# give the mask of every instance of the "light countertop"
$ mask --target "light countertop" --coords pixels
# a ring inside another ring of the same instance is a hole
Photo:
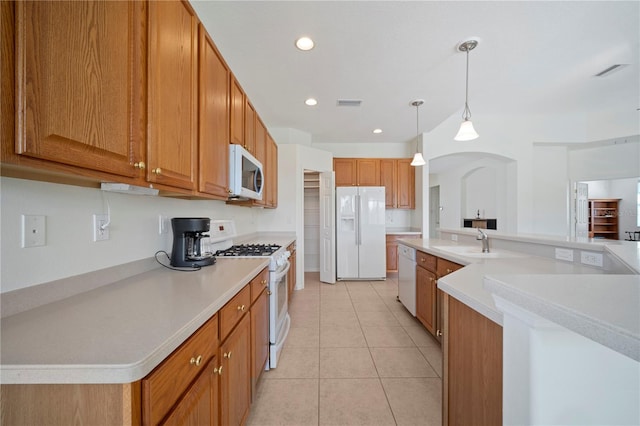
[[[419,229],[407,227],[386,227],[385,231],[387,235],[405,235],[409,236],[413,235],[417,236],[421,235],[421,231]]]
[[[492,293],[499,290],[502,294],[518,295],[509,300],[517,300],[525,309],[534,305],[538,307],[536,313],[551,321],[558,320],[562,315],[550,315],[554,310],[572,318],[573,323],[565,318],[560,324],[571,325],[576,332],[592,330],[584,335],[593,339],[594,333],[600,335],[597,341],[625,354],[636,353],[640,347],[640,334],[638,330],[640,322],[640,276],[632,274],[624,275],[607,274],[603,269],[522,253],[497,250],[506,256],[498,258],[470,257],[445,250],[447,246],[454,247],[460,245],[450,240],[440,239],[401,239],[400,243],[451,261],[467,266],[438,280],[438,287],[447,293],[498,324],[502,325],[502,314],[496,307]],[[604,292],[614,293],[619,289],[625,289],[612,298],[612,302],[603,302]],[[580,242],[580,248],[591,247],[586,243]],[[626,246],[628,250],[620,249],[624,254],[634,247]],[[481,242],[477,241],[473,245],[480,247]],[[552,283],[561,283],[555,288]],[[619,249],[622,245],[612,244]]]
[[[68,383],[129,383],[142,379],[212,316],[269,263],[268,258],[248,258],[238,259],[218,258],[216,264],[191,272],[173,271],[160,266],[150,271],[125,278],[103,286],[3,318],[1,324],[0,380],[3,384]],[[275,242],[282,245],[289,244],[295,238],[284,238]]]

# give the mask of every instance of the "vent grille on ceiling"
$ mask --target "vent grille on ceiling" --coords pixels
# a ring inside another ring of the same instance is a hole
[[[596,74],[594,75],[597,77],[603,77],[620,70],[628,65],[629,64],[615,64],[607,68]]]
[[[350,99],[338,99],[337,102],[337,106],[356,107],[357,107],[361,106],[362,100]]]

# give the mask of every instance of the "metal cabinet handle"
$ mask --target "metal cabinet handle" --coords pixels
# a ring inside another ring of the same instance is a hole
[[[242,305],[237,306],[237,310],[240,311],[244,312],[246,308],[246,307],[244,304]]]
[[[226,353],[223,354],[223,357],[229,359],[231,358],[232,354],[231,350],[230,352]]]
[[[146,168],[146,164],[143,162],[138,162],[134,163],[134,168],[138,169],[143,170]]]
[[[152,173],[159,175],[163,173],[162,172],[161,168],[154,168],[153,170],[152,168]]]
[[[268,296],[272,295],[272,292],[269,290],[267,290],[266,293]]]
[[[447,273],[449,273],[454,272],[450,269],[448,268],[446,269]]]
[[[222,373],[223,366],[218,367],[220,368],[214,368],[214,374],[216,374],[221,375]]]
[[[442,331],[438,329],[436,332],[437,337],[438,336],[442,336],[443,335]]]
[[[193,357],[190,359],[190,363],[191,365],[200,366],[202,362],[202,355],[198,355],[197,357]]]
[[[262,279],[261,284],[266,285],[267,284],[267,280],[263,280]]]

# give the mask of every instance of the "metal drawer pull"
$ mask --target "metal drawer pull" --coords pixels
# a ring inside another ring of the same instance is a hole
[[[161,168],[154,168],[153,170],[152,168],[152,173],[159,175],[163,172],[162,171]]]
[[[214,374],[216,374],[216,372],[219,376],[220,375],[222,374],[222,370],[223,366],[218,367],[220,368],[214,368]]]
[[[223,357],[229,359],[231,358],[232,352],[230,351],[231,352],[225,353],[224,352]]]
[[[443,334],[441,330],[437,330],[436,333],[437,336],[442,336]]]
[[[245,307],[244,303],[243,305],[239,305],[237,308],[238,311],[240,311],[244,312],[246,307]]]
[[[143,170],[146,168],[146,164],[143,162],[136,162],[138,163],[134,163],[134,168],[138,169]]]
[[[266,293],[268,296],[272,295],[272,292],[269,290],[267,290]]]
[[[263,280],[262,279],[261,284],[266,285],[267,284],[267,280]]]
[[[196,359],[196,357],[192,357],[190,360],[190,364],[193,365],[200,366],[202,362],[202,355],[198,355]]]
[[[446,273],[449,273],[454,272],[450,269],[448,267],[446,271],[448,272]]]

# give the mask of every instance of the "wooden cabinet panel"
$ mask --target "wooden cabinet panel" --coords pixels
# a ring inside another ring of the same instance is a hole
[[[296,243],[294,242],[288,246],[287,250],[291,253],[289,260],[290,264],[290,268],[287,275],[288,293],[288,299],[291,300],[294,290],[296,283]]]
[[[620,199],[589,199],[588,203],[589,207],[589,238],[596,238],[611,239],[615,240],[619,239],[619,208],[618,206]]]
[[[245,315],[234,330],[220,348],[222,366],[223,370],[220,376],[221,418],[221,424],[232,426],[244,424],[250,407],[251,391],[251,361],[250,357],[251,343],[249,315]]]
[[[259,294],[257,299],[251,307],[251,364],[252,368],[251,373],[251,395],[254,400],[256,393],[256,385],[262,373],[269,358],[269,295],[264,287],[263,291]]]
[[[450,296],[446,296],[448,301],[447,325],[445,331],[445,355],[444,366],[446,399],[444,418],[448,418],[448,425],[502,425],[502,327]]]
[[[439,259],[435,256],[421,251],[416,251],[416,264],[436,274],[437,268],[437,263]]]
[[[223,200],[228,199],[229,175],[229,130],[228,126],[229,118],[229,102],[228,98],[229,86],[229,70],[203,25],[199,26],[199,65],[200,69],[199,86],[199,156],[198,167],[199,173],[198,190]]]
[[[244,136],[244,146],[252,155],[256,155],[255,145],[256,129],[255,130],[256,122],[256,116],[255,109],[245,96],[244,119],[244,125],[245,129]]]
[[[189,385],[215,355],[218,343],[218,317],[215,316],[206,323],[173,353],[146,377],[142,381],[142,406],[143,420],[145,424],[156,424],[165,417]]]
[[[398,244],[394,242],[390,242],[387,239],[386,248],[386,272],[398,272],[398,253],[397,255]]]
[[[25,2],[15,2],[16,22],[16,83],[17,127],[15,153],[26,156],[128,177],[141,177],[142,173],[133,163],[144,162],[145,122],[144,76],[145,70],[145,30],[146,4],[142,2]]]
[[[396,203],[395,207],[399,209],[415,209],[415,167],[410,165],[412,159],[397,159],[397,182],[395,198],[396,196]]]
[[[247,285],[227,303],[225,305],[219,312],[220,330],[220,340],[224,340],[229,333],[235,326],[238,322],[250,308],[251,300],[250,285]]]
[[[264,289],[268,288],[269,272],[267,267],[261,273],[251,280],[250,284],[251,300],[252,305],[260,295]]]
[[[191,386],[187,392],[171,413],[162,423],[165,426],[189,426],[218,425],[219,408],[218,397],[218,383],[219,383],[216,365],[217,359],[213,358]]]
[[[197,134],[198,92],[198,48],[198,18],[187,1],[175,1],[171,2],[149,2],[149,20],[148,113],[149,131],[147,147],[148,151],[148,181],[187,189],[195,189],[198,139]]]
[[[254,200],[254,204],[261,206],[265,206],[268,202],[268,188],[272,185],[270,172],[270,167],[267,156],[267,133],[266,128],[261,119],[256,114],[255,122],[254,155],[259,162],[263,165],[264,181],[263,195],[261,200]]]
[[[380,185],[385,187],[385,204],[386,208],[396,208],[397,204],[396,192],[397,172],[397,161],[393,159],[380,159]]]
[[[335,183],[336,187],[341,186],[355,186],[357,182],[356,167],[356,160],[353,158],[334,158],[333,163],[334,170],[335,174]]]
[[[266,199],[266,207],[271,208],[276,208],[278,204],[278,149],[277,145],[270,135],[267,132],[267,159],[268,167],[266,171],[267,173],[267,179],[265,188],[267,192]]]
[[[437,258],[437,269],[436,271],[438,278],[445,276],[463,267],[464,266],[447,260],[442,258]]]
[[[419,266],[416,266],[416,316],[429,332],[435,336],[436,312],[436,275],[433,273]]]
[[[358,186],[380,186],[380,159],[356,159],[356,169],[357,177],[356,182]]]
[[[231,82],[230,87],[230,142],[233,144],[245,145],[245,139],[244,134],[245,130],[244,119],[244,110],[245,104],[244,93],[238,82],[232,74],[230,74],[230,78]]]

